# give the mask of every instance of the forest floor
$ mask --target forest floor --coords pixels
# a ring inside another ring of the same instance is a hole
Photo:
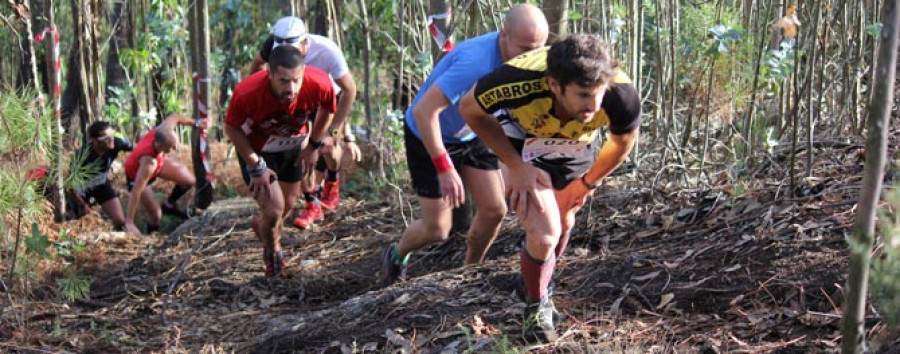
[[[185,352],[438,353],[475,352],[705,352],[838,352],[840,344],[840,322],[848,262],[846,238],[851,231],[862,181],[864,141],[851,139],[816,143],[810,178],[798,179],[791,189],[788,154],[774,151],[735,178],[724,174],[697,178],[659,168],[659,154],[643,152],[646,159],[609,178],[579,214],[569,248],[558,264],[553,300],[565,318],[557,325],[562,337],[554,343],[523,343],[519,335],[522,306],[510,286],[518,268],[518,253],[524,234],[511,212],[504,220],[501,232],[482,265],[462,267],[466,243],[462,234],[413,254],[407,281],[385,288],[379,287],[381,250],[398,238],[417,211],[416,200],[403,188],[374,193],[362,169],[345,179],[341,206],[308,231],[285,227],[286,278],[273,280],[264,277],[260,246],[249,226],[257,207],[252,200],[239,197],[218,200],[205,214],[192,218],[170,232],[141,237],[105,232],[110,227],[96,215],[65,224],[71,233],[88,242],[87,249],[76,255],[74,262],[92,281],[90,295],[72,302],[60,301],[55,273],[26,286],[30,291],[5,293],[0,312],[0,352]],[[900,337],[882,322],[876,306],[869,305],[866,324],[867,338],[873,352],[900,352]],[[232,195],[244,193],[235,160],[225,160],[226,146],[215,144],[215,160],[219,186],[236,186]],[[807,149],[797,154],[798,176],[804,173]],[[891,164],[886,180],[900,181],[900,169]],[[900,136],[893,133],[890,156],[897,156]]]

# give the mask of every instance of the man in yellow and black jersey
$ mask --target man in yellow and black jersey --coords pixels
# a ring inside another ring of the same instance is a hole
[[[521,294],[527,304],[523,329],[525,336],[552,341],[556,336],[553,320],[554,308],[548,290],[557,259],[564,251],[577,212],[601,180],[622,163],[635,144],[640,123],[640,97],[629,78],[618,69],[618,63],[610,56],[607,44],[595,36],[576,33],[548,47],[523,54],[480,79],[461,101],[459,112],[480,139],[492,149],[500,159],[507,197],[526,231],[526,240],[521,255]],[[591,148],[600,128],[609,126],[610,136],[598,151]]]

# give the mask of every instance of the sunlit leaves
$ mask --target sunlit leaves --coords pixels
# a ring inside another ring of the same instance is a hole
[[[706,50],[706,55],[728,55],[730,52],[730,45],[735,42],[742,40],[743,36],[742,32],[739,29],[727,27],[721,24],[719,24],[707,30],[713,41]]]
[[[42,258],[45,258],[49,256],[48,251],[51,245],[49,239],[44,235],[40,233],[37,223],[32,223],[32,233],[25,239],[26,251],[27,253],[37,255]]]

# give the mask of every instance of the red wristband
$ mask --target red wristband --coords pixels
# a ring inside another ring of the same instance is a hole
[[[439,156],[432,159],[433,164],[438,173],[443,173],[452,170],[454,166],[449,156],[448,152],[445,152]]]

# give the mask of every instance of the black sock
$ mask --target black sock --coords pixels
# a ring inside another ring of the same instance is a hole
[[[338,171],[327,170],[326,173],[326,181],[333,182],[337,181],[338,177]]]
[[[304,200],[307,202],[312,202],[316,200],[317,198],[316,193],[317,195],[317,192],[314,192],[310,193],[304,193]]]
[[[176,185],[172,190],[167,200],[167,201],[170,206],[175,206],[178,199],[186,193],[192,187],[186,186]]]

